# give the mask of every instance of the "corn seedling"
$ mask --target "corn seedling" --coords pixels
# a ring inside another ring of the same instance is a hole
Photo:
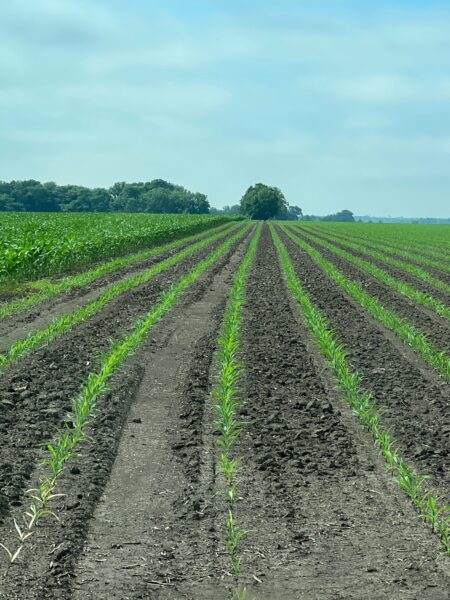
[[[358,236],[346,236],[337,234],[334,230],[331,234],[322,228],[308,228],[309,231],[339,242],[349,247],[358,246],[358,251],[362,251],[359,249],[381,251],[386,254],[391,254],[395,257],[399,256],[404,258],[408,261],[413,261],[425,266],[429,266],[442,271],[450,272],[450,265],[441,259],[445,251],[442,246],[438,249],[434,249],[427,246],[422,246],[418,249],[423,253],[417,254],[417,241],[413,246],[407,247],[396,244],[378,241],[371,237],[370,242],[365,238],[361,238]],[[423,255],[428,254],[442,260],[437,260]],[[302,232],[306,231],[302,228]]]
[[[450,270],[450,266],[445,261],[450,253],[450,249],[448,237],[448,229],[434,226],[428,227],[421,226],[412,228],[408,226],[384,226],[380,227],[378,223],[375,227],[366,224],[363,228],[340,224],[338,225],[329,223],[325,226],[317,224],[311,225],[304,223],[299,224],[299,229],[311,231],[318,234],[357,243],[396,256],[401,256],[410,261],[420,262],[420,259],[438,260],[434,268],[442,268],[446,265],[443,270]]]
[[[246,588],[242,588],[244,589],[240,589],[234,590],[234,591],[231,597],[231,600],[250,600],[250,598]],[[257,600],[256,597],[253,597],[252,600]]]
[[[236,579],[239,577],[241,566],[241,558],[238,552],[238,543],[250,532],[237,529],[231,508],[228,513],[227,528],[227,536],[225,541],[225,545],[229,555],[234,575]]]
[[[218,343],[217,359],[219,366],[219,372],[216,384],[211,393],[213,403],[212,408],[217,418],[213,421],[213,428],[219,435],[217,443],[220,449],[219,467],[226,481],[225,495],[228,508],[228,514],[225,539],[224,544],[229,557],[234,576],[238,578],[241,567],[241,559],[238,552],[239,542],[249,533],[239,529],[236,524],[233,512],[237,501],[239,462],[239,458],[232,455],[234,446],[242,431],[243,423],[237,415],[242,403],[239,394],[238,384],[242,373],[242,367],[238,359],[239,348],[240,344],[239,333],[245,297],[245,287],[248,276],[256,251],[259,238],[261,234],[261,225],[259,225],[243,260],[233,281]]]
[[[365,260],[351,254],[329,242],[312,236],[302,230],[303,237],[316,243],[360,268],[393,289],[397,292],[411,300],[428,308],[443,317],[450,320],[450,307],[432,296],[425,293],[415,288],[411,285],[397,279],[382,269]],[[362,251],[358,246],[358,251]]]

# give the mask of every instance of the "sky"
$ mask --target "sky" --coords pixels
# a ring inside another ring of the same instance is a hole
[[[358,215],[450,217],[450,2],[381,0],[374,2],[327,0],[126,0],[0,0],[0,180],[31,179],[107,187],[118,181],[148,181],[158,177],[207,194],[212,206],[238,203],[246,189],[258,181],[281,188],[290,204],[299,206],[308,214],[328,214],[346,208]]]

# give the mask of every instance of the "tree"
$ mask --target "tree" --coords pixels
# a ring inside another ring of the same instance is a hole
[[[181,186],[158,179],[148,182],[129,183],[121,182],[116,183],[110,188],[90,188],[74,185],[59,186],[52,182],[42,183],[34,180],[5,182],[0,181],[0,211],[48,211],[54,212],[62,210],[68,212],[120,212],[208,214],[211,209],[206,195],[192,192]]]
[[[329,215],[328,215],[322,218],[323,221],[347,222],[354,222],[355,220],[352,212],[346,209],[342,210],[335,214]]]
[[[235,204],[235,205],[228,206],[230,205],[225,205],[222,209],[218,209],[214,207],[210,207],[210,214],[238,214],[241,212],[241,208],[239,204]]]
[[[287,202],[282,192],[278,188],[265,185],[266,184],[259,183],[248,188],[241,200],[240,207],[241,213],[251,219],[266,220],[283,214],[287,212],[288,208]]]
[[[185,203],[184,213],[195,214],[209,214],[210,210],[209,202],[206,195],[201,193],[197,193],[187,192]]]
[[[294,206],[289,206],[287,207],[287,211],[278,217],[281,220],[292,221],[296,221],[302,218],[303,215],[302,210],[300,207],[293,205]]]

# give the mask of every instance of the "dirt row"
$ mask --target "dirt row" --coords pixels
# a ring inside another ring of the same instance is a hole
[[[339,269],[348,278],[359,283],[367,293],[379,299],[382,304],[387,308],[394,311],[428,337],[429,341],[440,350],[450,351],[450,329],[448,319],[441,317],[431,310],[410,300],[359,267],[353,264],[317,243],[305,238],[306,242],[321,253],[324,257]],[[433,290],[426,286],[419,286],[427,289],[428,294],[433,294]],[[361,258],[366,258],[354,251],[352,254]],[[442,292],[440,296],[446,296]]]
[[[350,353],[351,362],[363,377],[364,385],[372,391],[383,412],[383,423],[393,431],[402,456],[416,465],[420,472],[431,476],[448,501],[450,497],[450,474],[447,467],[450,448],[449,384],[422,361],[411,349],[392,333],[387,330],[335,284],[307,254],[281,233],[281,237],[288,248],[297,273],[312,299],[324,313]]]
[[[404,281],[421,290],[436,297],[445,303],[449,301],[449,295],[444,291],[442,291],[401,269],[385,263],[369,255],[363,254],[346,246],[346,240],[340,241],[339,236],[330,238],[323,233],[309,228],[304,228],[304,232],[312,234],[318,238],[334,244],[340,248],[381,268],[400,280]],[[430,266],[417,263],[411,259],[407,259],[402,256],[394,256],[390,254],[385,254],[389,258],[396,258],[406,263],[410,263],[428,272],[433,276],[450,285],[450,273]],[[303,228],[294,228],[301,231]]]
[[[216,376],[214,356],[216,342],[232,278],[248,244],[248,238],[185,295],[184,299],[154,328],[148,340],[115,378],[109,393],[102,402],[81,456],[73,462],[60,484],[64,496],[58,504],[59,522],[49,518],[40,529],[26,558],[9,569],[0,566],[0,598],[40,600],[130,599],[193,600],[229,599],[234,585],[223,546],[226,515],[218,470],[216,438],[212,433],[210,391]],[[371,440],[348,409],[316,348],[285,285],[270,234],[266,225],[248,281],[241,355],[246,370],[240,391],[245,402],[241,415],[247,426],[236,450],[241,459],[240,496],[237,518],[241,527],[251,530],[243,543],[242,583],[257,600],[420,599],[443,600],[448,597],[449,574],[437,541],[385,471]],[[320,275],[292,245],[289,249],[302,275],[311,275],[311,281],[319,281]],[[54,379],[58,372],[48,368],[44,373],[56,390],[65,390],[68,380]],[[32,483],[40,473],[33,445]],[[9,522],[0,527],[1,540],[10,529]],[[327,297],[321,289],[325,302],[334,302],[333,289]],[[58,354],[66,352],[61,339]],[[44,415],[44,403],[38,410]]]

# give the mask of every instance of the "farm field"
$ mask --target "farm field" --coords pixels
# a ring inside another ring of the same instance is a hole
[[[1,283],[36,279],[59,273],[100,260],[174,239],[187,234],[201,231],[227,221],[224,216],[194,215],[149,215],[97,213],[2,213],[0,223],[0,293]]]
[[[3,280],[24,283],[52,275],[41,284],[0,302],[0,599],[58,600],[111,599],[273,600],[448,599],[450,582],[450,227],[298,222],[258,222],[203,218],[137,216],[129,225],[117,219],[85,223],[72,244],[80,246],[73,258],[25,260]],[[52,245],[62,232],[56,229],[41,256],[58,256]],[[30,217],[29,232],[48,222],[46,215]],[[99,251],[83,250],[94,230]],[[124,231],[120,244],[112,243],[117,226]],[[18,226],[12,217],[8,236]]]

